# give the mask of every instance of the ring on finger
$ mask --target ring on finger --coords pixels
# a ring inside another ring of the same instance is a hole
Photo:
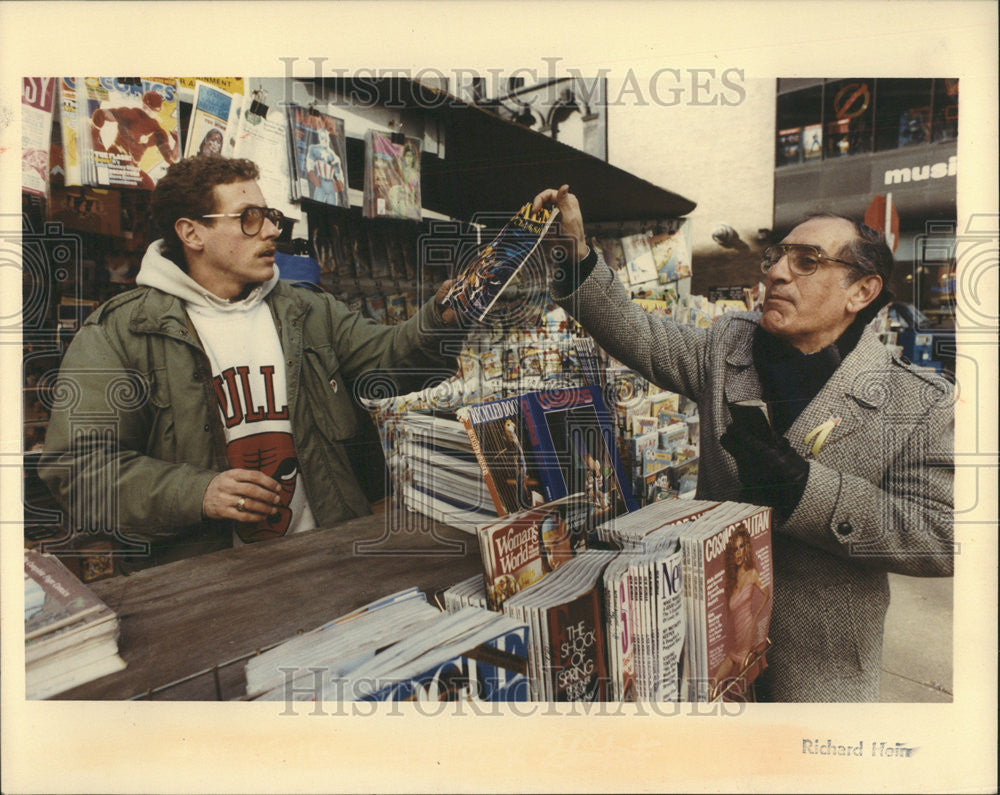
[[[236,505],[236,509],[241,512],[245,511],[245,507],[246,499],[245,497],[240,497]]]

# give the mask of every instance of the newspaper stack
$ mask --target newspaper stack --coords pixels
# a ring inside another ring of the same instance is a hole
[[[602,573],[618,553],[604,550],[585,550],[534,585],[510,597],[503,604],[503,613],[529,625],[531,632],[528,667],[533,700],[547,701],[603,701],[607,699]]]
[[[26,695],[27,699],[45,699],[81,684],[124,669],[127,665],[118,655],[118,620],[116,615],[69,571],[55,556],[41,554],[34,550],[26,550],[24,555]]]

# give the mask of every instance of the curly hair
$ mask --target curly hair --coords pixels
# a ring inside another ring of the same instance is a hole
[[[151,201],[151,217],[157,236],[164,240],[165,255],[183,270],[187,270],[183,246],[174,229],[175,222],[181,218],[198,218],[216,211],[214,186],[259,179],[259,169],[255,163],[246,159],[232,159],[214,155],[196,155],[182,160],[170,166],[166,173],[155,186]],[[208,219],[206,223],[214,223],[214,219]]]

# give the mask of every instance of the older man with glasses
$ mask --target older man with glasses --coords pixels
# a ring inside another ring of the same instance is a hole
[[[359,431],[348,384],[368,371],[448,373],[455,360],[442,354],[442,342],[455,322],[454,311],[441,307],[446,285],[409,321],[389,328],[366,319],[329,295],[280,281],[274,263],[276,242],[286,218],[265,203],[253,161],[199,155],[172,165],[152,194],[152,215],[159,237],[144,255],[135,289],[109,300],[88,318],[64,355],[39,472],[65,510],[70,528],[112,530],[135,555],[119,557],[121,571],[129,571],[232,545],[277,537],[369,513],[370,507],[349,463],[344,446]]]
[[[888,572],[919,576],[951,576],[953,569],[953,414],[951,386],[894,356],[866,325],[890,299],[886,286],[892,270],[892,254],[879,233],[846,217],[823,215],[808,218],[763,255],[766,292],[761,312],[724,314],[707,330],[648,316],[635,305],[596,247],[588,250],[579,203],[566,186],[537,194],[534,209],[550,203],[560,208],[561,235],[576,244],[578,259],[557,268],[551,287],[553,295],[610,354],[661,387],[685,395],[699,403],[701,440],[697,498],[749,502],[774,508],[774,597],[769,665],[761,683],[762,697],[779,701],[878,701],[884,616],[889,603]],[[745,413],[748,406],[761,404],[769,408],[769,422]]]

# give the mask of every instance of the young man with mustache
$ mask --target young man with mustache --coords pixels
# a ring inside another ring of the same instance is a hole
[[[562,237],[574,240],[579,261],[555,272],[552,294],[610,354],[658,385],[698,401],[700,419],[699,499],[736,500],[773,507],[774,594],[770,652],[761,695],[776,701],[878,701],[884,616],[889,602],[888,571],[917,576],[950,576],[953,571],[953,411],[951,386],[894,357],[866,325],[890,298],[885,287],[892,270],[892,254],[878,232],[840,216],[814,216],[795,227],[780,244],[767,249],[762,266],[767,286],[762,312],[724,314],[707,330],[653,318],[636,307],[597,249],[588,249],[579,203],[566,186],[537,194],[534,209],[550,203],[559,207]],[[755,399],[769,403],[772,424],[733,422],[728,405]]]
[[[89,316],[64,357],[49,427],[39,471],[76,528],[106,528],[130,543],[144,542],[149,549],[120,560],[124,572],[225,547],[306,530],[370,513],[369,505],[349,465],[344,444],[359,432],[347,384],[369,370],[448,370],[455,364],[441,354],[441,332],[455,324],[454,312],[440,306],[446,286],[409,321],[389,328],[364,318],[329,295],[279,280],[274,261],[275,245],[285,218],[265,203],[253,161],[199,155],[171,166],[152,194],[152,215],[160,238],[145,252],[135,289],[112,299]]]

